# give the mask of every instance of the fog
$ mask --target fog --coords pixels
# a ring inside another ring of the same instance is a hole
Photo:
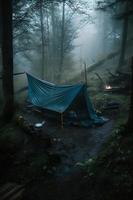
[[[112,11],[107,12],[96,9],[97,5],[95,0],[85,1],[87,0],[77,1],[78,6],[76,9],[66,3],[64,10],[64,20],[63,17],[63,5],[49,4],[43,8],[43,22],[44,46],[42,47],[42,37],[40,21],[40,13],[38,10],[30,9],[30,4],[22,6],[21,12],[23,13],[25,9],[29,9],[29,14],[27,20],[28,25],[23,22],[20,26],[14,27],[14,72],[28,72],[33,74],[40,78],[56,83],[67,83],[84,70],[84,63],[86,63],[87,68],[105,58],[111,53],[119,50],[120,48],[122,28],[122,21],[116,20],[112,17]],[[14,78],[15,92],[27,85],[27,82],[25,74]],[[117,65],[118,61],[118,57],[106,63],[108,67],[113,64]],[[13,16],[18,18],[18,13]],[[44,54],[42,59],[42,49],[43,49]],[[79,78],[76,82],[83,81]],[[63,47],[63,54],[61,54],[61,50]],[[2,65],[0,70],[2,72]]]
[[[80,57],[81,60],[90,64],[99,60],[101,57],[105,56],[105,52],[107,54],[120,47],[118,46],[113,46],[114,39],[116,39],[119,46],[120,36],[120,28],[118,27],[114,30],[118,33],[112,33],[113,31],[113,19],[112,19],[110,14],[103,12],[93,9],[90,14],[92,17],[93,21],[91,22],[87,21],[89,22],[81,28],[78,35],[77,39],[74,41],[75,43],[79,48],[75,48],[75,57],[78,58]],[[78,20],[82,20],[84,16],[80,16]],[[116,34],[116,36],[114,35],[112,34]],[[120,26],[119,23],[118,26]],[[116,37],[117,35],[117,39]]]
[[[72,56],[72,63],[67,64],[63,63],[66,67],[63,68],[69,68],[74,67],[74,73],[76,73],[81,70],[81,68],[84,62],[86,62],[88,66],[105,56],[105,52],[107,53],[106,54],[112,51],[113,46],[112,42],[113,38],[113,36],[108,36],[112,31],[113,27],[113,22],[110,15],[104,12],[95,10],[95,1],[90,1],[89,8],[89,10],[85,11],[88,15],[89,12],[90,18],[86,19],[86,14],[79,14],[77,13],[73,15],[72,22],[71,26],[73,26],[77,33],[76,34],[76,39],[73,40],[72,43],[74,46],[73,50],[70,52]],[[41,56],[39,55],[35,55],[37,54],[36,50],[34,51],[27,51],[26,50],[25,55],[20,52],[15,55],[14,58],[15,69],[18,71],[25,71],[29,72],[32,71],[32,73],[36,73],[36,75],[39,75],[38,67],[39,68],[41,64]],[[39,35],[34,35],[34,45],[38,45],[39,42],[38,37],[40,37],[40,33]],[[71,8],[67,7],[67,13],[71,12]],[[51,63],[46,67],[50,68]],[[40,19],[36,18],[37,22]],[[118,43],[119,41],[119,36],[118,38]],[[67,72],[68,74],[68,69]]]

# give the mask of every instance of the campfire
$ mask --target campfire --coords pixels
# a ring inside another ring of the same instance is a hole
[[[105,88],[107,90],[109,90],[113,88],[109,85],[106,85]]]

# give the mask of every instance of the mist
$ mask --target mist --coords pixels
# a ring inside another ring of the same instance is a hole
[[[126,200],[133,199],[133,172],[132,168],[133,164],[133,1],[128,0],[27,0],[1,0],[0,3],[0,199],[13,200],[27,199],[28,200],[71,200]]]
[[[74,38],[69,39],[68,43],[71,47],[70,48],[64,57],[63,70],[64,75],[62,79],[63,82],[67,82],[78,73],[82,72],[84,63],[86,63],[88,67],[93,64],[97,62],[101,59],[105,57],[110,53],[119,49],[120,47],[121,21],[115,22],[112,17],[111,13],[103,12],[96,9],[96,1],[90,1],[88,5],[88,9],[86,12],[84,4],[82,9],[85,10],[81,15],[79,11],[76,12],[66,5],[66,23],[68,19],[69,26],[71,30],[73,35],[75,35]],[[41,74],[41,50],[39,46],[40,44],[40,33],[38,29],[35,29],[35,34],[31,29],[30,31],[34,38],[31,44],[31,50],[26,50],[26,52],[22,53],[18,51],[14,56],[14,63],[15,67],[14,71],[21,71],[30,72],[36,75],[41,77],[40,72]],[[45,52],[48,56],[44,63],[45,64],[44,69],[47,68],[46,73],[44,71],[44,79],[57,83],[58,83],[58,71],[57,69],[60,64],[59,51],[54,59],[51,50],[50,51],[50,46],[45,48]],[[35,15],[35,22],[34,21],[34,15],[30,23],[34,24],[34,23],[39,23],[39,17]],[[59,18],[61,18],[61,6],[57,9],[59,9],[60,14]],[[49,27],[49,33],[47,32],[46,34],[50,34],[51,28],[53,27]],[[70,20],[68,14],[72,16]],[[51,74],[51,69],[55,68]],[[56,49],[60,47],[57,45]],[[73,73],[72,74],[71,69],[73,69]],[[85,3],[87,1],[81,1]],[[49,24],[51,23],[49,18]],[[48,35],[45,37],[51,37]],[[22,45],[18,43],[17,45]],[[70,36],[68,37],[74,37]]]
[[[86,65],[87,69],[93,65],[103,60],[105,60],[101,66],[103,74],[106,73],[106,68],[109,68],[113,65],[112,71],[114,72],[119,62],[119,55],[114,56],[110,59],[105,59],[111,54],[117,52],[121,48],[122,26],[122,20],[116,20],[113,16],[113,10],[105,11],[97,8],[97,1],[93,0],[88,1],[84,0],[82,2],[76,1],[74,3],[66,2],[63,8],[63,3],[51,3],[47,2],[42,8],[38,7],[30,2],[22,3],[18,4],[18,6],[13,8],[14,10],[13,18],[14,22],[13,24],[14,28],[13,32],[14,62],[14,73],[25,72],[33,74],[40,78],[57,84],[64,83],[68,84],[73,83],[84,82],[84,65]],[[25,75],[18,76],[14,76],[14,80],[15,92],[22,88],[27,86],[27,80]],[[25,9],[28,14],[26,14],[26,24],[24,20],[19,24],[18,20],[21,15],[25,14]],[[128,58],[131,51],[130,47],[133,40],[131,40],[126,52],[125,59]],[[90,77],[96,78],[95,74],[91,72]],[[0,66],[1,72],[2,70],[2,63]],[[25,97],[24,92],[21,96]],[[129,29],[131,26],[129,23]],[[40,25],[43,24],[43,27]]]

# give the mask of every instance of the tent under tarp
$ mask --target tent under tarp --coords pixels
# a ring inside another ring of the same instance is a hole
[[[66,113],[70,115],[71,115],[71,119],[75,117],[75,120],[77,115],[77,119],[87,120],[87,124],[89,125],[93,123],[94,124],[102,124],[106,121],[101,117],[97,116],[89,97],[86,85],[82,83],[81,84],[69,85],[56,85],[52,83],[50,83],[46,81],[41,80],[29,74],[27,74],[28,82],[28,101],[33,104],[33,105],[45,110],[54,112],[59,113],[62,115],[66,115]],[[72,114],[76,114],[76,116],[72,116]]]

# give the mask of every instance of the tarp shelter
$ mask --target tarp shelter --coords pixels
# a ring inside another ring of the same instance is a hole
[[[96,124],[103,124],[104,122],[103,118],[97,116],[89,97],[86,85],[82,83],[78,84],[70,85],[56,85],[52,83],[50,83],[46,81],[41,80],[29,74],[27,74],[28,82],[28,101],[33,104],[33,105],[46,110],[48,111],[52,111],[60,114],[62,120],[63,116],[65,116],[67,112],[68,113],[76,113],[78,119],[83,120],[87,120],[87,124],[89,125],[93,123]]]

